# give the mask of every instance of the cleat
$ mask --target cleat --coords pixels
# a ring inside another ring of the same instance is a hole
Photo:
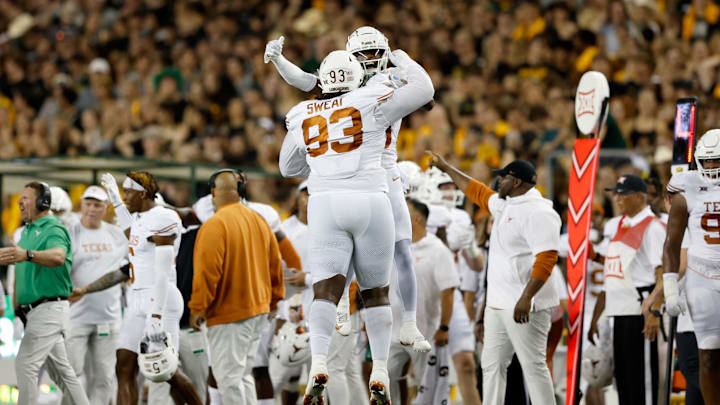
[[[387,370],[383,369],[376,369],[374,368],[370,377],[369,390],[370,388],[370,405],[391,405],[391,401],[389,389],[389,378]]]
[[[335,328],[338,333],[343,336],[348,336],[351,334],[352,328],[350,317],[350,306],[348,294],[344,294],[341,298],[337,306],[337,313],[336,326]]]
[[[416,321],[406,321],[402,326],[400,332],[399,340],[402,345],[411,346],[415,351],[422,352],[429,352],[431,349],[431,345],[417,328]]]
[[[311,366],[310,374],[310,379],[306,388],[306,392],[303,401],[303,405],[324,405],[323,393],[327,385],[329,375],[325,361],[314,359]]]

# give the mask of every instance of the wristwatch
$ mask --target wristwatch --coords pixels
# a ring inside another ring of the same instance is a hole
[[[35,255],[33,251],[29,250],[26,250],[26,253],[27,261],[32,262],[33,259]]]
[[[446,325],[440,325],[439,329],[442,331],[447,332],[449,331],[449,327]]]

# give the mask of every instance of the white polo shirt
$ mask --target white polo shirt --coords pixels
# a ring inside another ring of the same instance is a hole
[[[656,284],[656,268],[662,265],[662,259],[663,249],[666,233],[665,227],[658,221],[652,221],[646,230],[641,244],[636,255],[634,269],[632,275],[633,281],[636,287],[647,287]],[[650,216],[655,216],[649,205],[633,217],[625,217],[619,216],[613,218],[606,223],[604,233],[609,240],[612,240],[617,232],[619,226],[635,226]],[[623,222],[620,224],[621,218]]]
[[[486,306],[498,309],[513,309],[530,279],[535,256],[544,251],[559,250],[561,223],[560,216],[555,212],[551,201],[542,197],[538,189],[532,188],[523,195],[501,199],[496,193],[489,198],[488,206],[494,220],[490,239],[488,273],[487,296]],[[559,299],[552,282],[546,282],[532,300],[532,312],[559,306]]]
[[[453,254],[438,237],[428,232],[427,235],[419,241],[412,244],[412,253],[414,260],[414,266],[417,283],[417,294],[418,298],[416,315],[418,329],[427,339],[432,339],[440,324],[442,307],[442,291],[449,288],[457,288],[460,283],[459,278],[455,270]],[[393,338],[397,342],[397,336],[402,324],[402,303],[396,293],[395,288],[391,288],[391,302],[394,317]],[[397,282],[395,272],[392,272],[392,282]],[[453,310],[462,310],[462,306]]]

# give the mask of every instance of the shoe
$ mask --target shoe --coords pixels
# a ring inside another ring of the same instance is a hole
[[[373,367],[369,382],[370,398],[370,405],[391,405],[391,399],[389,389],[389,378],[387,370],[377,367]]]
[[[400,332],[399,340],[401,344],[412,347],[415,351],[422,352],[429,352],[431,349],[431,345],[417,328],[416,321],[405,321],[402,326]]]
[[[350,317],[350,306],[348,294],[344,294],[341,298],[337,306],[336,330],[340,335],[345,336],[349,336],[351,332],[352,328]]]
[[[310,377],[308,384],[306,388],[306,392],[303,401],[303,405],[324,405],[323,393],[327,385],[329,375],[326,363],[324,359],[313,359],[309,375]]]

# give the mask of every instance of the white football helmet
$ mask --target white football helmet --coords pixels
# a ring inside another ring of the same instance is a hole
[[[336,93],[353,91],[361,85],[363,80],[363,70],[362,66],[355,56],[349,52],[341,50],[337,50],[328,54],[320,65],[319,72],[320,87],[323,93]]]
[[[582,376],[592,387],[601,388],[608,386],[612,383],[613,377],[613,363],[612,352],[603,350],[595,345],[591,344],[583,348],[581,367],[581,372]]]
[[[165,350],[157,351],[148,354],[151,344],[147,336],[143,336],[139,345],[137,358],[139,369],[144,377],[154,382],[165,382],[172,378],[178,367],[179,361],[177,353],[172,343],[172,339],[169,333],[166,332],[165,343]]]
[[[705,169],[703,165],[703,160],[710,159],[720,159],[720,129],[712,129],[703,134],[697,143],[694,155],[697,167],[697,169],[706,180],[712,184],[717,185],[720,181],[720,168],[710,169]]]
[[[418,179],[418,175],[421,174],[422,170],[419,165],[414,162],[410,161],[398,161],[398,167],[401,173],[403,188],[406,194],[412,193],[416,188],[418,184],[412,184],[411,179]]]
[[[50,186],[51,198],[51,204],[50,209],[55,212],[59,212],[70,213],[72,210],[72,204],[71,200],[69,196],[65,190],[59,187],[55,186]]]
[[[364,68],[365,80],[386,69],[390,51],[388,39],[378,30],[369,26],[364,26],[355,30],[348,38],[346,45],[346,50],[356,56]],[[374,56],[368,57],[366,51],[374,51]]]
[[[446,173],[435,167],[431,167],[428,171],[428,176],[431,180],[438,188],[438,192],[434,197],[440,199],[432,203],[445,205],[449,209],[455,208],[462,204],[464,197],[464,193],[456,187],[454,190],[440,190],[439,187],[446,184],[454,184],[452,178]]]
[[[280,341],[276,344],[277,350],[277,356],[279,360],[284,366],[289,367],[299,366],[308,360],[311,356],[310,345],[310,335],[304,327],[300,325],[286,322],[281,329],[276,338]]]

